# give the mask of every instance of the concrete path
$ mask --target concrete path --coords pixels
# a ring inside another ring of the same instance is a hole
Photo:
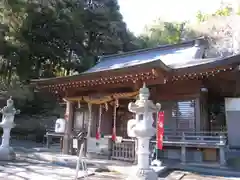
[[[199,173],[195,173],[186,171],[182,171],[176,170],[178,171],[172,171],[164,177],[162,177],[162,179],[173,180],[240,180],[240,178],[231,177],[225,176],[220,176],[208,175]]]
[[[204,164],[186,163],[188,164],[174,163],[167,163],[160,167],[151,167],[159,174],[160,174],[168,170],[168,169],[175,170],[175,169],[182,170],[204,173],[206,173],[210,172],[214,174],[218,174],[220,176],[225,176],[223,175],[240,177],[240,171],[236,171],[228,168],[227,167],[223,167],[212,165]],[[93,166],[97,168],[101,167],[102,168],[106,168],[112,171],[116,171],[122,173],[122,174],[126,174],[131,171],[133,167],[132,163],[130,163],[119,161],[110,160],[102,159],[85,159],[87,158],[83,159],[87,162],[88,166],[89,167],[93,167]],[[76,167],[77,160],[77,156],[64,155],[56,153],[57,152],[43,152],[39,151],[37,152],[33,152],[34,156],[39,159],[42,160],[54,163],[56,163],[64,165],[68,167]]]
[[[25,153],[17,152],[17,158],[16,160],[12,162],[4,161],[0,161],[0,179],[9,180],[38,180],[42,179],[47,180],[73,180],[75,175],[75,169],[67,168],[69,167],[56,166],[48,162],[38,160],[30,157]],[[80,171],[79,174],[79,178],[83,177],[85,173],[86,172]],[[93,174],[93,172],[88,172],[89,175]]]
[[[96,173],[95,175],[87,177],[87,180],[125,180],[126,178],[126,176],[122,174],[110,172],[106,173]]]
[[[125,174],[125,175],[132,171],[131,169],[135,168],[134,167],[131,163],[119,161],[102,159],[93,159],[83,158],[83,159],[87,164],[88,168],[105,169],[111,171],[120,172],[118,173]],[[72,168],[75,168],[77,163],[78,157],[69,155],[57,154],[53,152],[32,152],[28,154],[30,155],[30,154],[35,157],[34,158],[44,161],[51,162],[51,163],[60,165]],[[166,167],[167,166],[163,166],[161,167],[153,167],[153,168],[158,174],[164,171]]]
[[[63,155],[58,152],[41,147],[41,143],[36,146],[36,143],[32,142],[27,144],[27,142],[16,142],[13,146],[18,147],[15,149],[20,152],[24,152],[23,154],[28,155],[25,158],[33,159],[40,163],[36,164],[30,164],[31,168],[29,170],[30,172],[37,168],[39,172],[45,171],[50,174],[47,178],[52,178],[59,179],[53,175],[60,176],[59,178],[64,178],[64,173],[62,172],[64,168],[69,173],[73,172],[76,166],[77,156]],[[166,164],[168,165],[159,168],[155,168],[156,171],[162,173],[168,170],[171,170],[169,174],[164,177],[160,177],[160,179],[164,178],[169,179],[176,180],[185,178],[186,180],[190,178],[198,180],[198,178],[203,179],[202,177],[214,178],[217,174],[218,175],[217,179],[222,180],[222,179],[240,180],[240,172],[236,171],[226,168],[212,167],[204,166],[196,164]],[[94,170],[98,168],[106,169],[120,173],[109,173],[105,174],[105,180],[112,179],[115,175],[117,177],[113,179],[122,179],[127,176],[130,171],[131,173],[132,164],[126,162],[98,159],[85,159],[88,165],[88,169]],[[98,180],[99,179],[104,179],[104,174],[101,173],[91,177],[90,178]],[[50,170],[41,170],[41,164],[42,163],[46,163],[45,164],[46,169],[52,169]],[[198,172],[202,173],[201,175],[194,173],[185,173],[188,172]],[[33,148],[37,146],[39,148]],[[71,176],[68,174],[69,178]],[[53,174],[49,173],[52,172]]]

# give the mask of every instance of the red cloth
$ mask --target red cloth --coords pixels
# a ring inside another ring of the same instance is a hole
[[[157,148],[161,150],[162,150],[163,146],[163,142],[164,128],[164,112],[162,111],[163,112],[159,112],[158,116],[157,127]]]
[[[96,135],[96,139],[99,140],[100,138],[100,127],[98,127],[97,130]]]
[[[113,128],[112,135],[112,140],[115,141],[116,141],[116,132],[115,128]]]

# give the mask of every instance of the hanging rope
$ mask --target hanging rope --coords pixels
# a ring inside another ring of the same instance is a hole
[[[131,98],[136,96],[140,93],[137,91],[133,92],[129,92],[119,93],[114,93],[106,95],[104,95],[100,97],[85,96],[73,97],[66,97],[65,100],[72,101],[76,101],[85,102],[93,104],[104,104],[108,102],[115,100],[113,99],[127,98]]]
[[[99,119],[97,131],[96,135],[96,139],[99,140],[101,136],[101,128],[102,114],[102,106],[100,103],[99,108]]]
[[[117,108],[119,107],[119,103],[118,99],[116,99],[114,104],[113,117],[113,122],[114,120],[113,124],[112,139],[114,141],[116,141],[116,122]]]
[[[104,96],[100,98],[93,98],[90,96],[83,96],[83,100],[88,103],[95,104],[105,104],[103,103],[108,102],[112,100],[112,99],[111,95],[107,95],[109,96]]]
[[[89,115],[88,129],[87,134],[87,138],[90,138],[91,137],[91,133],[92,119],[92,104],[90,103],[88,103]]]
[[[126,98],[134,97],[138,95],[139,93],[139,91],[134,91],[136,92],[132,92],[120,93],[115,93],[111,96],[115,99]]]
[[[105,110],[108,111],[108,104],[109,103],[105,102]]]

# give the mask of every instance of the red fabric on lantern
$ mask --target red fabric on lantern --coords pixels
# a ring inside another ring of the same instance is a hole
[[[113,128],[112,135],[112,140],[115,141],[116,141],[116,132],[115,128]]]
[[[96,139],[99,140],[100,138],[100,127],[98,127],[97,130],[96,135]]]
[[[161,150],[163,149],[163,143],[164,127],[164,113],[163,111],[158,113],[157,129],[157,138],[156,136],[157,140],[157,148]]]

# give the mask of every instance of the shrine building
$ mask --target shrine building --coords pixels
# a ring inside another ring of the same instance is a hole
[[[64,153],[71,153],[72,145],[71,132],[80,130],[84,127],[88,128],[88,146],[86,151],[104,156],[105,155],[112,159],[130,161],[134,161],[135,157],[135,140],[128,137],[127,132],[127,121],[134,118],[133,114],[128,111],[128,103],[136,100],[140,88],[141,88],[144,82],[150,90],[151,99],[155,103],[160,103],[164,112],[164,137],[163,150],[159,156],[163,158],[178,159],[184,161],[211,161],[224,163],[226,159],[225,147],[236,148],[240,148],[240,136],[238,116],[240,115],[240,101],[238,98],[240,94],[239,78],[240,70],[240,55],[235,55],[227,57],[207,58],[205,53],[208,48],[207,41],[204,38],[183,42],[179,44],[162,46],[100,57],[98,62],[95,66],[84,72],[73,76],[44,79],[37,79],[30,81],[34,86],[41,91],[48,91],[61,100],[63,99],[66,103],[66,116],[67,126],[65,132],[63,150]],[[103,143],[106,147],[101,149],[95,142]],[[116,136],[114,141],[110,142],[111,136]],[[186,149],[182,149],[184,144]]]

